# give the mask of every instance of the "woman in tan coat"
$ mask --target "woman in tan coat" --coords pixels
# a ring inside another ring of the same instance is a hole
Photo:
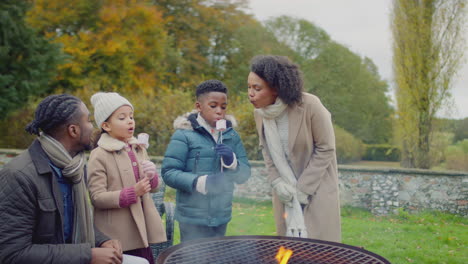
[[[248,91],[249,99],[255,108],[254,115],[263,155],[268,172],[268,180],[273,190],[273,204],[278,235],[283,235],[309,238],[340,242],[341,238],[340,213],[337,166],[335,148],[335,138],[330,114],[317,97],[311,94],[303,92],[303,84],[302,75],[297,65],[291,62],[287,57],[267,55],[268,56],[257,56],[252,59],[250,71],[248,78]]]
[[[135,122],[133,118],[133,107],[128,100],[116,93],[97,93],[90,98],[94,108],[95,120],[102,133],[97,143],[98,147],[92,151],[88,163],[89,189],[94,209],[94,223],[103,233],[114,239],[120,240],[125,254],[133,255],[145,258],[152,264],[154,260],[149,244],[166,241],[166,236],[160,216],[148,192],[157,188],[158,180],[155,164],[150,161],[145,148],[133,135],[135,128]]]

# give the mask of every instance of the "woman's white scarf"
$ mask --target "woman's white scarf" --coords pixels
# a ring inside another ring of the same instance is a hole
[[[53,164],[62,170],[63,176],[72,182],[74,214],[73,229],[72,242],[75,244],[86,243],[90,243],[93,248],[95,245],[95,238],[91,206],[88,200],[88,193],[84,177],[85,154],[81,152],[72,157],[59,141],[58,141],[44,133],[41,133],[38,139],[40,141],[42,149],[43,149]]]
[[[263,118],[264,131],[267,145],[270,155],[282,179],[287,183],[294,187],[296,186],[297,181],[293,171],[286,159],[285,153],[282,147],[278,130],[275,120],[287,107],[278,96],[275,103],[264,108],[256,109],[256,110]],[[308,237],[304,221],[304,215],[296,194],[294,194],[292,202],[292,207],[284,205],[284,209],[286,216],[286,236],[299,237]]]

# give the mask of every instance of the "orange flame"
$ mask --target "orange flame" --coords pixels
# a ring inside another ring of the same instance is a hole
[[[287,264],[288,260],[289,260],[293,253],[293,251],[289,249],[285,249],[285,248],[281,246],[278,251],[277,255],[275,257],[279,264]]]

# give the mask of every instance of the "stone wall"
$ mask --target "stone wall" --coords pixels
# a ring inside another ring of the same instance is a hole
[[[468,216],[468,172],[456,172],[392,168],[375,168],[339,165],[339,183],[341,204],[370,209],[375,215],[383,215],[397,212],[399,207],[411,210],[417,210],[428,209],[444,211],[461,215]],[[266,179],[267,175],[263,162],[251,161],[252,169],[252,177],[244,184],[238,185],[235,191],[235,196],[263,200],[271,200],[271,189]],[[18,153],[18,150],[0,150],[0,167]],[[159,166],[162,160],[160,156],[152,158]]]
[[[428,209],[445,211],[466,216],[468,215],[468,172],[456,172],[410,169],[389,168],[373,169],[351,166],[339,165],[341,199],[343,204],[351,204],[355,206],[367,208],[376,214],[385,214],[397,211],[398,208],[403,208],[411,210],[417,210]]]
[[[375,215],[383,215],[391,213],[397,213],[399,207],[411,210],[433,209],[468,216],[468,172],[456,172],[392,168],[374,168],[345,165],[339,165],[339,183],[341,204],[370,209]],[[270,189],[266,180],[267,173],[262,162],[252,162],[252,178],[246,183],[238,186],[235,195],[239,197],[245,197],[259,199],[271,199]]]

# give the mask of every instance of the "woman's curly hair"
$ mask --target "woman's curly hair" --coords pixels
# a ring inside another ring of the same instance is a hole
[[[299,66],[291,61],[288,57],[272,55],[260,55],[254,57],[251,61],[250,71],[256,74],[266,82],[270,87],[275,89],[278,93],[279,98],[283,100],[284,103],[291,105],[302,102],[303,82],[302,73],[299,68]]]

